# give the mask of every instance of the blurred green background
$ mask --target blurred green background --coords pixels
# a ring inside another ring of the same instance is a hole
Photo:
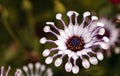
[[[44,36],[46,36],[54,39],[52,36],[54,35],[45,34],[43,31],[43,27],[47,24],[44,24],[48,21],[53,21],[57,24],[59,25],[58,21],[55,19],[55,15],[58,13],[62,13],[64,19],[67,19],[66,12],[70,10],[76,11],[80,14],[79,19],[79,21],[81,21],[83,12],[88,11],[92,12],[92,13],[97,15],[99,17],[106,16],[111,19],[115,19],[116,14],[120,14],[120,4],[113,4],[108,0],[0,0],[0,66],[4,65],[6,69],[9,64],[12,68],[11,73],[10,71],[10,76],[13,76],[14,72],[16,68],[22,68],[22,66],[30,62],[34,63],[38,61],[39,61],[44,64],[44,62],[45,58],[42,56],[42,52],[45,48],[49,48],[54,46],[55,45],[50,45],[48,44],[42,45],[39,43],[39,39]],[[74,74],[65,72],[64,67],[65,60],[61,67],[57,68],[53,65],[55,64],[47,65],[45,65],[52,68],[54,76],[62,76],[60,75],[67,76],[65,75],[72,76],[120,76],[120,55],[115,55],[114,53],[108,58],[106,57],[103,61],[99,62],[99,64],[91,67],[90,69],[86,69],[80,68],[80,70],[79,74],[75,75]],[[65,20],[66,22],[68,21],[66,20]]]

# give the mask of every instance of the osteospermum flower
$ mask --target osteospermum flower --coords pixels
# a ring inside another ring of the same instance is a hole
[[[59,33],[59,34],[51,30],[49,26],[45,26],[44,28],[44,32],[49,32],[56,36],[57,38],[57,40],[51,40],[47,39],[44,37],[40,39],[40,43],[43,44],[47,42],[50,42],[56,44],[58,47],[53,48],[49,49],[45,49],[43,52],[43,56],[47,57],[45,61],[48,64],[52,63],[53,59],[56,58],[55,63],[54,63],[56,67],[58,67],[62,64],[63,60],[63,59],[66,55],[68,56],[68,60],[66,64],[65,65],[65,69],[67,72],[71,72],[71,71],[75,74],[77,74],[79,71],[79,67],[76,62],[77,62],[78,59],[82,60],[82,66],[87,69],[90,67],[90,63],[94,65],[96,65],[98,62],[98,60],[103,60],[103,54],[100,52],[96,52],[91,48],[97,46],[102,46],[100,47],[104,48],[104,41],[108,40],[108,38],[106,36],[101,39],[100,40],[96,38],[97,34],[102,35],[104,34],[104,28],[101,27],[105,25],[103,23],[99,22],[95,25],[90,25],[95,21],[99,19],[95,16],[91,16],[91,22],[85,26],[86,19],[89,15],[90,17],[90,12],[85,12],[83,15],[83,20],[81,24],[78,24],[78,20],[77,22],[78,16],[79,14],[77,12],[73,11],[69,11],[67,14],[67,17],[68,15],[70,21],[69,22],[68,27],[62,19],[62,14],[60,14],[60,13],[56,15],[56,19],[60,21],[61,21],[62,24],[64,28],[63,30],[56,27],[54,23],[55,22],[47,22],[46,24],[50,25],[51,26],[56,29]],[[52,51],[57,51],[57,53],[52,56],[49,56]],[[97,32],[102,29],[102,33],[97,33]],[[75,23],[73,23],[73,14],[75,19],[74,18]],[[84,58],[85,55],[88,58]],[[92,55],[88,54],[91,53]],[[70,61],[74,60],[73,61],[73,62]]]
[[[24,65],[26,66],[23,66],[23,70],[21,69],[17,69],[17,72],[19,72],[19,76],[53,76],[53,74],[51,68],[46,68],[46,66],[42,64],[41,65],[38,61],[37,64],[36,62],[34,66],[32,63],[27,64],[29,65],[28,66]]]
[[[4,66],[2,66],[0,72],[0,76],[9,76],[9,74],[11,67],[9,66],[5,74],[4,70]],[[19,72],[15,72],[15,75],[13,76],[19,76]]]
[[[108,51],[108,55],[110,55],[111,51],[110,53],[110,47],[113,47],[116,54],[117,52],[117,54],[120,53],[120,45],[119,47],[120,41],[120,29],[116,27],[118,26],[110,20],[109,20],[106,18],[102,18],[98,21],[104,23],[104,25],[105,33],[101,36],[96,36],[100,39],[103,38],[105,35],[108,39],[109,37],[109,42],[107,43],[106,44],[107,49],[106,50]],[[99,32],[100,34],[100,31]]]

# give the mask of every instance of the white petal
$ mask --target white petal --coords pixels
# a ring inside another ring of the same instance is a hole
[[[91,38],[92,37],[88,34],[89,35],[85,34],[83,34],[87,36],[84,37],[84,42],[86,43],[90,42]]]
[[[110,47],[109,43],[103,42],[98,42],[94,43],[94,45],[98,45],[101,46],[102,49],[108,49]]]
[[[101,52],[97,52],[97,56],[98,60],[102,61],[104,58],[102,53]]]
[[[87,48],[89,49],[85,49],[78,51],[77,50],[77,55],[80,56],[85,55],[89,52],[91,52],[91,49]]]
[[[68,39],[68,35],[62,30],[58,31],[60,32],[60,35],[66,39]]]
[[[54,22],[46,22],[47,25],[55,25]]]
[[[40,69],[41,65],[38,61],[35,65],[36,70],[37,69]]]
[[[60,20],[62,18],[62,14],[58,13],[56,16],[56,19]]]
[[[67,16],[71,17],[72,16],[74,12],[72,11],[68,11],[67,14]]]
[[[72,57],[75,61],[76,60],[79,58],[77,54],[75,52]]]
[[[99,23],[98,21],[97,26],[99,26],[103,27],[104,25],[104,23],[100,22]]]
[[[74,29],[74,35],[78,35],[78,25],[75,25],[73,29]]]
[[[63,37],[59,35],[58,37],[57,35],[58,40],[62,42],[66,42],[66,39]]]
[[[85,43],[89,42],[91,39],[91,37],[89,33],[91,32],[87,31],[89,30],[85,28],[82,30],[84,30],[81,36],[83,37]]]
[[[102,27],[99,31],[99,35],[104,35],[105,31],[104,27],[103,29]]]
[[[76,53],[78,56],[82,56],[82,52],[81,51],[77,51]]]
[[[48,76],[53,76],[53,72],[52,72],[51,68],[48,68],[46,72],[47,72]]]
[[[28,71],[28,67],[27,66],[23,66],[23,70],[27,73]]]
[[[73,11],[76,16],[77,16],[79,15],[80,14],[75,11]]]
[[[62,58],[60,57],[59,59],[58,57],[55,61],[54,65],[57,67],[59,67],[62,63]]]
[[[94,41],[91,41],[87,43],[83,46],[86,48],[87,48],[93,45]]]
[[[47,57],[45,61],[46,64],[51,64],[53,60],[53,57]]]
[[[64,28],[66,29],[64,30],[66,34],[70,37],[73,35],[73,28],[71,24],[68,30],[68,28]]]
[[[41,65],[41,70],[42,72],[45,71],[45,67],[46,69],[45,65]]]
[[[65,45],[65,43],[60,40],[57,40],[55,41],[56,45],[60,46],[58,45]]]
[[[29,63],[28,66],[32,71],[33,69],[33,64],[31,63]]]
[[[22,76],[23,74],[21,69],[17,69],[15,73],[15,76]]]
[[[51,30],[50,31],[50,26],[45,26],[43,30],[45,31],[43,32],[50,32]]]
[[[67,50],[64,51],[65,54],[69,55],[72,51],[67,49]]]
[[[78,36],[81,36],[82,32],[83,34],[83,29],[81,25],[78,27],[78,34],[77,32]]]
[[[97,22],[98,21],[94,22],[93,22],[89,28],[89,32],[90,30],[92,32],[94,28],[98,27],[96,26]]]
[[[73,66],[72,71],[75,75],[76,74],[79,72],[79,67],[77,66]]]
[[[68,48],[64,45],[58,45],[58,47],[57,48],[61,50],[66,50]]]
[[[71,72],[72,68],[72,63],[68,62],[65,64],[65,69],[67,72]]]
[[[76,53],[71,51],[69,55],[67,56],[72,57],[75,55],[75,54]]]
[[[78,56],[86,55],[88,53],[85,51],[80,51],[78,52],[77,53]]]
[[[120,54],[120,48],[119,47],[115,47],[115,52],[116,54]]]
[[[91,64],[95,65],[99,62],[98,61],[96,57],[90,57],[89,60]]]
[[[102,39],[106,42],[109,42],[110,41],[108,37],[104,36]]]
[[[47,42],[47,39],[44,37],[40,39],[40,43],[43,44]]]
[[[90,66],[90,64],[88,60],[84,59],[83,58],[82,65],[85,69],[88,69]]]
[[[84,12],[83,17],[86,17],[90,15],[90,12]]]
[[[107,43],[105,43],[101,42],[100,44],[101,48],[106,49],[110,48],[109,47],[109,44]]]
[[[49,49],[45,49],[43,52],[43,56],[46,57],[50,54],[50,50]]]
[[[98,20],[98,18],[99,17],[95,16],[90,17],[93,19],[91,20]]]
[[[59,50],[58,53],[59,55],[63,55],[64,51],[63,50]]]
[[[66,50],[67,48],[66,44],[65,43],[65,42],[60,41],[62,40],[56,40],[55,42],[58,47],[57,48],[61,50]]]

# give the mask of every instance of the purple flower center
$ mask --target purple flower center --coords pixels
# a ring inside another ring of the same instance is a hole
[[[84,43],[84,42],[83,38],[75,36],[72,36],[71,39],[70,37],[66,43],[67,48],[73,51],[75,51],[75,52],[80,50],[83,49]]]

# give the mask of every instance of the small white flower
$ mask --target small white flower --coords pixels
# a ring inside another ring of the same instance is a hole
[[[27,64],[29,65],[28,66],[24,65],[26,66],[23,66],[23,70],[21,69],[17,69],[16,73],[17,72],[19,72],[19,75],[17,76],[53,76],[52,70],[50,68],[46,68],[46,66],[42,64],[41,65],[38,61],[37,64],[36,62],[34,66],[32,63]]]
[[[106,48],[109,56],[110,52],[110,47],[113,47],[115,49],[115,53],[118,53],[116,54],[120,53],[120,47],[116,45],[117,44],[115,43],[120,44],[120,38],[119,40],[120,34],[120,29],[118,28],[117,28],[116,24],[112,22],[113,21],[106,19],[108,18],[102,18],[97,22],[100,22],[104,23],[104,27],[105,33],[103,35],[99,36],[97,36],[100,40],[101,38],[105,41],[104,45],[105,44],[104,46],[108,48]],[[99,31],[99,33],[102,33],[102,31]],[[96,24],[96,22],[94,23],[92,24]],[[105,36],[105,37],[104,38],[104,36]]]
[[[5,74],[4,70],[4,66],[2,66],[0,70],[0,76],[9,76],[9,74],[11,67],[9,66]],[[13,76],[19,76],[19,72],[15,72],[15,75]]]
[[[70,11],[66,13],[69,18],[69,22],[68,27],[65,23],[62,18],[62,14],[60,14],[60,13],[56,15],[56,19],[60,21],[62,24],[64,28],[63,30],[56,27],[54,23],[55,22],[48,22],[45,24],[50,25],[50,26],[45,26],[43,30],[45,31],[43,32],[49,32],[56,36],[57,38],[57,40],[51,40],[47,39],[44,37],[40,39],[40,43],[43,44],[47,42],[49,42],[53,43],[57,45],[57,47],[49,49],[45,49],[43,52],[43,56],[45,57],[48,56],[45,61],[48,64],[52,63],[52,62],[54,58],[59,56],[60,57],[56,59],[54,64],[55,64],[56,68],[57,67],[61,65],[63,61],[62,59],[67,55],[68,56],[68,60],[66,64],[65,65],[65,69],[67,72],[71,72],[71,71],[75,74],[79,73],[79,68],[76,62],[79,59],[83,60],[82,61],[82,66],[87,69],[88,68],[90,67],[90,63],[94,65],[95,65],[99,62],[97,61],[100,60],[102,60],[103,56],[103,54],[98,54],[91,48],[95,47],[100,46],[102,47],[100,48],[104,48],[103,45],[101,46],[106,40],[108,43],[109,39],[106,36],[102,39],[97,39],[96,36],[99,35],[103,35],[105,32],[104,27],[103,29],[104,24],[100,22],[96,23],[98,24],[91,25],[94,21],[98,20],[98,17],[96,16],[91,16],[91,20],[89,24],[88,22],[88,25],[84,24],[86,23],[86,19],[89,15],[90,17],[90,12],[85,12],[83,15],[83,20],[81,24],[78,24],[78,13],[74,11]],[[59,33],[59,34],[51,30],[50,27],[51,26],[52,27],[58,31]],[[52,51],[57,51],[57,53],[52,56],[50,55]],[[73,14],[75,16],[75,20],[74,18],[75,23],[73,23]],[[88,58],[89,59],[84,58],[83,55],[87,56]],[[89,55],[90,52],[93,56]],[[73,62],[70,61],[73,59]],[[92,57],[95,56],[96,54],[96,57]],[[100,31],[99,33],[97,32]],[[99,58],[100,57],[102,58]],[[98,57],[98,60],[97,59]]]

